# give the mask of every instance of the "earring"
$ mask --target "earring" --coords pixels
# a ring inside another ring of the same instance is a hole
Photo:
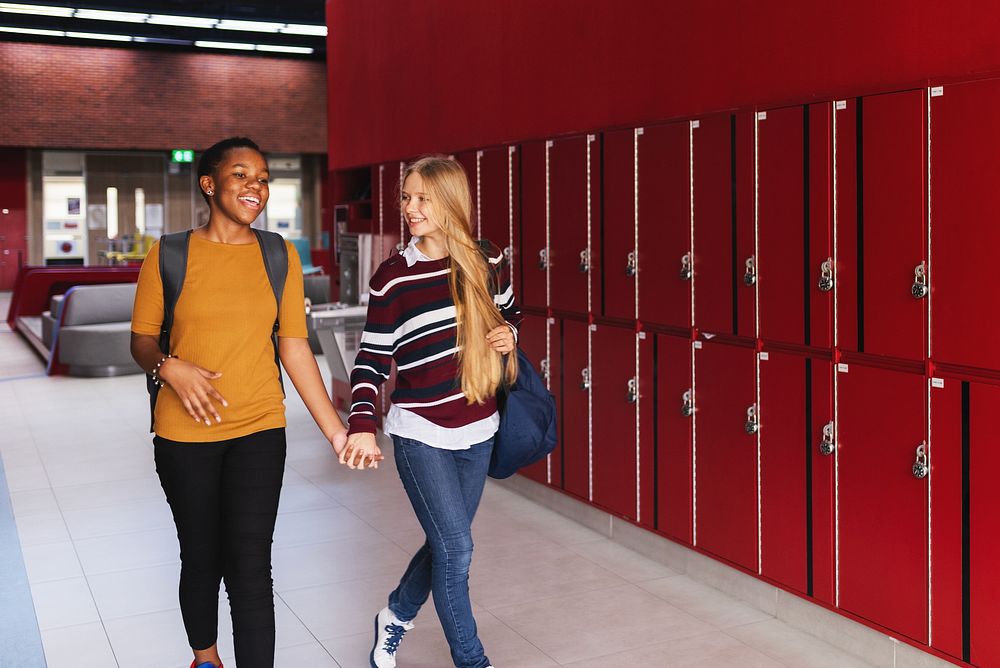
[[[214,193],[214,191],[210,190],[209,190],[205,193],[209,196],[212,196]]]

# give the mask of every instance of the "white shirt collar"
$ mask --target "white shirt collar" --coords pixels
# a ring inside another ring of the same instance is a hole
[[[401,253],[406,261],[408,267],[412,267],[417,262],[428,262],[433,260],[427,256],[416,246],[421,237],[413,236],[407,246]]]

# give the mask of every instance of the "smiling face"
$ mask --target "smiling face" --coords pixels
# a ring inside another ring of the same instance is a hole
[[[426,192],[423,180],[419,173],[414,171],[407,176],[403,184],[400,205],[411,234],[418,237],[433,236],[439,231],[436,213],[430,195]]]
[[[243,225],[248,226],[254,222],[266,205],[269,195],[268,182],[269,176],[267,164],[263,156],[257,151],[250,148],[235,148],[226,152],[214,173],[210,176],[202,176],[199,183],[204,191],[210,194],[212,217],[220,216],[224,219]]]

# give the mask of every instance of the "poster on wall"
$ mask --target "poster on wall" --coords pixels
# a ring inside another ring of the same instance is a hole
[[[80,215],[81,205],[81,199],[77,197],[67,198],[67,211],[68,215],[74,215],[72,216]]]
[[[107,206],[103,204],[92,204],[87,206],[87,226],[89,230],[106,229],[107,225]]]

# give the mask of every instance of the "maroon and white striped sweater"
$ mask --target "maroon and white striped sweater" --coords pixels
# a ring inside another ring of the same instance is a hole
[[[396,387],[390,399],[394,405],[412,412],[436,425],[451,429],[462,427],[490,417],[496,412],[496,401],[492,398],[481,405],[469,405],[461,390],[458,379],[455,307],[449,289],[450,258],[416,262],[410,267],[403,254],[397,254],[382,263],[370,281],[370,295],[367,320],[351,376],[352,404],[349,420],[349,433],[376,432],[375,408],[379,387],[389,377],[392,361],[397,365]],[[486,251],[489,259],[491,283],[500,287],[494,299],[505,320],[516,328],[520,323],[520,311],[515,302],[504,252],[490,242]]]

